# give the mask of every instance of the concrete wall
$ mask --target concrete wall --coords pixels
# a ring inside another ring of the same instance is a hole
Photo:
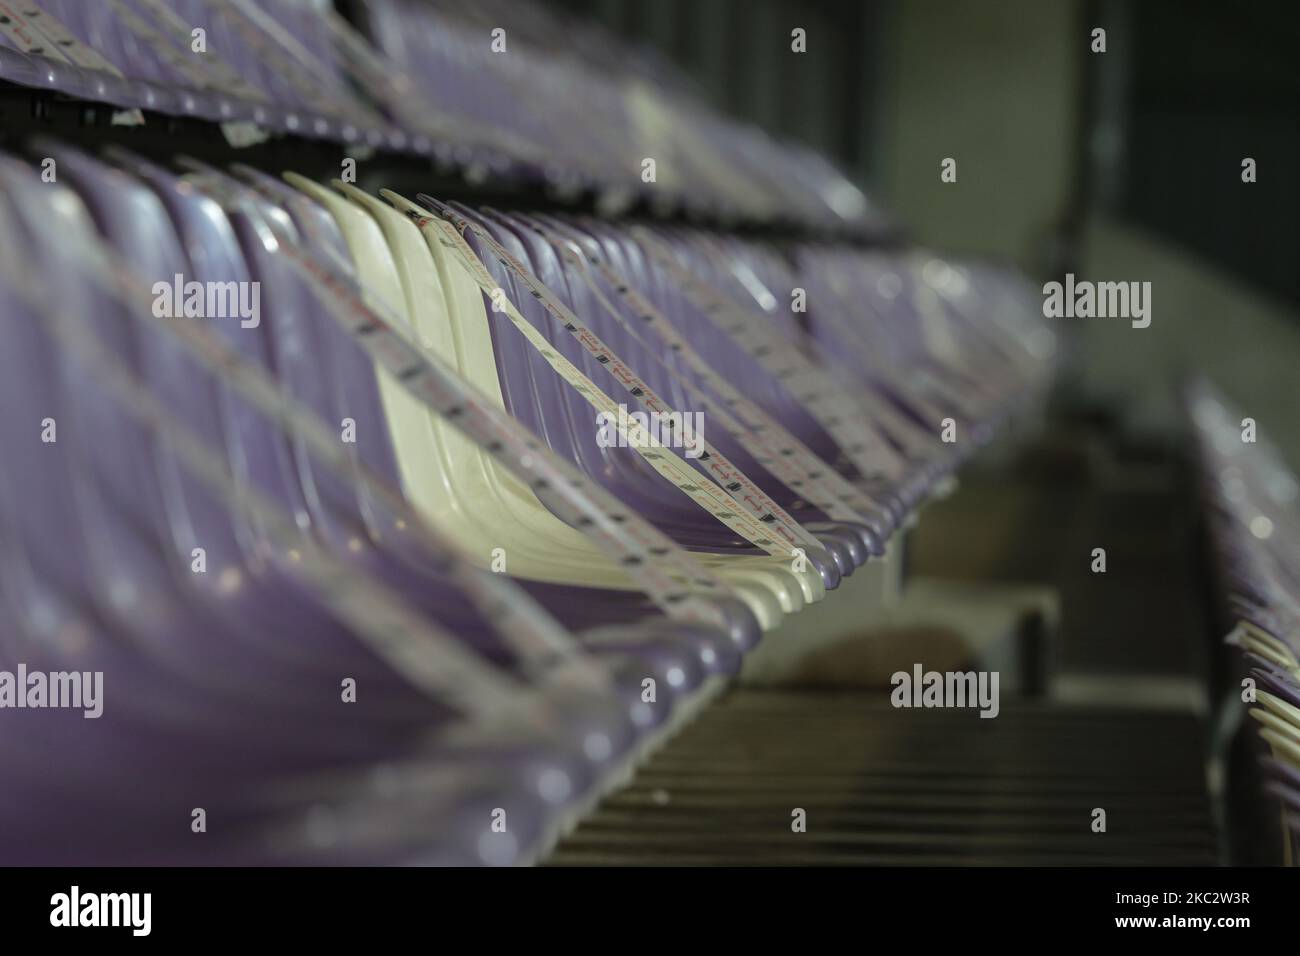
[[[1045,236],[1067,201],[1075,138],[1080,62],[1088,41],[1073,0],[1000,0],[986,3],[963,0],[907,0],[899,6],[892,62],[881,103],[880,185],[887,203],[916,238],[950,250],[994,254],[1029,265],[1040,261]],[[957,159],[957,183],[940,182],[940,162],[945,156]]]
[[[881,197],[918,240],[948,250],[1007,257],[1036,272],[1055,257],[1049,246],[1051,229],[1065,207],[1073,177],[1083,55],[1088,57],[1088,27],[1076,2],[908,0],[899,6],[891,84],[883,97],[880,150]],[[1094,213],[1077,254],[1079,279],[1152,281],[1153,320],[1149,329],[1134,329],[1120,319],[1064,319],[1076,343],[1076,383],[1089,395],[1110,400],[1135,426],[1170,435],[1180,426],[1175,389],[1182,376],[1200,373],[1215,381],[1300,465],[1300,317],[1180,248]],[[944,185],[939,178],[939,161],[948,155],[958,159],[958,182]]]
[[[1213,381],[1284,450],[1293,468],[1300,468],[1300,317],[1294,310],[1260,294],[1186,252],[1128,226],[1098,218],[1089,224],[1084,244],[1085,278],[1151,281],[1152,321],[1148,329],[1133,329],[1124,321],[1096,319],[1069,320],[1075,335],[1079,381],[1093,394],[1113,399],[1135,425],[1163,432],[1178,426],[1175,390],[1182,376],[1201,373]]]

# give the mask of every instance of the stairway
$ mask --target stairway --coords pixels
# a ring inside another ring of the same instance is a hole
[[[1215,840],[1201,766],[1202,729],[1193,715],[1043,704],[1005,704],[997,719],[980,719],[973,710],[894,710],[882,692],[768,691],[739,689],[722,698],[644,765],[630,785],[610,797],[551,854],[548,865],[1213,865]],[[1106,832],[1093,832],[1093,808],[1106,810]],[[793,832],[794,810],[806,812],[806,832]]]

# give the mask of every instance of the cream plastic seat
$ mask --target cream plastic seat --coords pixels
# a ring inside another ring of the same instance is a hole
[[[388,189],[380,192],[393,206],[381,202],[354,187],[336,182],[336,186],[404,234],[414,233],[425,241],[428,252],[434,257],[449,304],[447,315],[451,328],[451,336],[457,347],[458,369],[503,407],[487,314],[480,289],[439,243],[423,236],[399,211],[413,210],[425,216],[428,212]],[[752,579],[774,590],[787,614],[799,610],[805,602],[821,600],[826,593],[819,574],[812,570],[795,573],[783,559],[764,556],[705,555],[700,555],[707,563],[722,569],[735,581]],[[537,501],[527,488],[515,482],[531,502]],[[494,472],[502,471],[490,458],[486,458]],[[554,519],[548,513],[547,527],[554,527]]]
[[[553,516],[526,486],[455,429],[409,396],[382,368],[377,373],[407,495],[418,508],[487,565],[495,547],[505,548],[509,574],[536,580],[612,588],[636,588],[633,578],[613,566],[583,535]],[[324,206],[338,222],[365,283],[410,322],[410,337],[454,366],[498,404],[502,403],[486,316],[478,288],[456,263],[440,261],[441,247],[426,242],[419,230],[398,212],[368,194],[339,183],[347,198],[291,173],[285,178]],[[771,559],[699,555],[733,585],[766,629],[778,624],[783,609],[795,610],[803,603],[800,589],[772,574]]]
[[[451,337],[457,349],[458,369],[503,407],[486,311],[479,288],[457,263],[452,262],[440,243],[426,240],[426,250],[434,257],[451,305],[447,313]],[[734,584],[751,580],[774,592],[785,612],[798,611],[806,600],[820,600],[826,591],[815,571],[797,575],[780,559],[761,557],[736,557],[724,555],[700,555],[708,564],[723,572]],[[400,234],[413,234],[425,241],[423,235],[403,216],[389,206],[352,187],[337,182],[338,187],[354,197]],[[486,456],[481,456],[493,474],[501,474],[522,493],[533,506],[531,513],[540,505],[530,491]],[[385,191],[385,198],[403,208],[425,212],[398,195]],[[557,522],[544,507],[545,528],[554,528]]]

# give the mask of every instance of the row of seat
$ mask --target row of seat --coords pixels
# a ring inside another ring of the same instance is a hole
[[[250,133],[239,124],[346,144],[431,156],[478,176],[490,174],[539,187],[598,190],[616,204],[642,197],[662,206],[683,206],[710,216],[793,222],[820,228],[887,230],[884,218],[846,178],[813,152],[783,143],[707,109],[673,70],[590,26],[563,19],[519,0],[413,2],[409,0],[374,0],[348,5],[359,23],[345,20],[331,0],[34,0],[0,6],[0,80],[137,110],[218,121],[242,141]],[[138,111],[118,119],[141,121]]]
[[[1188,408],[1197,439],[1202,493],[1209,518],[1209,531],[1217,569],[1232,617],[1227,641],[1241,653],[1246,675],[1230,693],[1239,693],[1261,741],[1260,765],[1267,795],[1279,805],[1284,844],[1283,861],[1292,866],[1300,859],[1300,508],[1300,481],[1254,423],[1205,382],[1196,384],[1188,393]]]
[[[0,271],[0,438],[8,452],[0,477],[0,671],[103,673],[102,717],[32,706],[3,713],[0,859],[13,863],[516,863],[534,859],[585,807],[731,675],[764,632],[826,594],[883,548],[937,483],[1043,386],[1050,371],[1050,334],[1014,275],[911,253],[870,253],[825,243],[779,246],[697,231],[478,209],[237,168],[166,168],[118,150],[96,156],[47,140],[0,159],[0,231],[8,251]],[[596,415],[617,406],[678,412],[703,423],[701,449],[637,444],[638,429]],[[194,310],[204,315],[168,315],[173,281],[203,283]],[[40,181],[42,157],[57,159],[59,183]]]

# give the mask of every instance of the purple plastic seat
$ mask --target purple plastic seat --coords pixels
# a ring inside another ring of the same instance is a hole
[[[644,343],[630,335],[626,327],[611,317],[572,268],[559,259],[553,248],[530,229],[524,217],[506,216],[489,209],[482,212],[485,220],[507,231],[527,249],[530,261],[567,286],[572,305],[583,320],[626,361],[633,366],[647,383],[678,410],[687,412],[702,411],[696,399],[686,392],[678,380],[666,374],[666,370]],[[726,434],[715,428],[709,434],[709,441],[747,474],[768,497],[783,507],[791,506],[797,499]],[[826,554],[810,556],[823,572],[823,580],[829,589],[835,587],[841,575],[850,573],[855,564],[850,546],[831,532],[821,540]],[[679,496],[658,493],[656,511],[664,522],[671,521],[683,529],[690,526],[697,512]],[[803,508],[793,518],[818,517],[814,509]],[[660,484],[650,484],[647,493],[658,491]],[[835,567],[822,567],[828,557]],[[563,340],[556,332],[556,341]]]

